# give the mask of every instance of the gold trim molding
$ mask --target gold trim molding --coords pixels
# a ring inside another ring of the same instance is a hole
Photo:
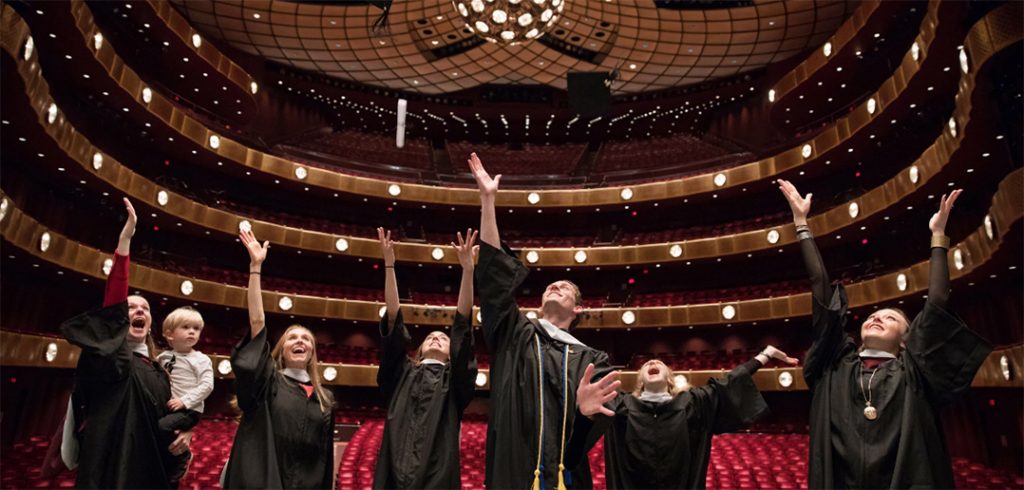
[[[665,307],[593,308],[584,312],[579,328],[644,328],[743,323],[806,316],[810,314],[810,293],[738,301]],[[0,235],[11,244],[36,257],[72,271],[103,280],[103,264],[110,254],[69,239],[55,231],[51,231],[20,210],[5,196],[0,196],[6,210],[0,222]],[[985,223],[950,249],[951,278],[955,280],[966,276],[987,262],[1001,246],[1005,235],[1024,215],[1024,169],[1017,169],[1004,178],[993,198]],[[158,295],[242,309],[246,308],[246,288],[194,278],[132,263],[130,275],[132,287]],[[373,322],[379,321],[383,303],[292,294],[265,290],[263,294],[267,312],[301,316]],[[853,308],[888,302],[927,290],[928,261],[924,260],[881,276],[847,285],[850,304]],[[404,316],[410,324],[449,325],[454,316],[454,306],[402,305]],[[183,294],[182,281],[191,282],[190,294]],[[280,299],[288,296],[288,309],[282,308]],[[627,323],[623,318],[628,311],[634,320]],[[927,248],[922,245],[922,256]]]
[[[258,235],[275,243],[294,248],[332,254],[379,258],[379,245],[373,239],[325,233],[286,226],[230,213],[198,203],[161,187],[131,170],[94,146],[60,114],[52,125],[46,122],[52,98],[34,52],[27,61],[17,55],[28,36],[27,29],[10,7],[4,7],[17,20],[5,19],[11,29],[5,30],[4,47],[17,61],[32,106],[41,125],[68,157],[101,179],[136,199],[188,222],[234,236],[242,220],[249,221]],[[842,231],[895,205],[941,172],[968,133],[976,75],[980,67],[996,52],[1021,39],[1020,30],[1009,32],[989,26],[993,19],[1003,14],[1008,5],[990,13],[969,31],[965,44],[966,51],[981,53],[981,58],[974,61],[978,66],[962,76],[953,117],[960,131],[943,131],[932,145],[914,162],[890,180],[857,198],[810,218],[810,225],[821,236]],[[788,224],[734,234],[658,244],[602,247],[557,248],[532,248],[539,255],[534,267],[587,267],[681,262],[770,250],[795,243],[795,232]],[[397,259],[405,262],[455,264],[457,260],[446,245],[399,243],[396,247]],[[98,171],[91,166],[95,154],[103,155],[104,164]],[[163,191],[168,197],[166,205],[160,205],[156,196]],[[575,259],[580,250],[586,252],[586,260],[581,263]],[[440,261],[432,258],[436,248],[443,252]],[[855,204],[859,211],[853,218],[848,209]],[[339,240],[343,240],[348,248],[339,251]]]
[[[0,366],[72,369],[76,367],[80,349],[59,338],[0,330]],[[1001,388],[1024,388],[1024,346],[1017,345],[993,351],[986,359],[973,380],[972,387]],[[792,368],[767,368],[759,370],[752,378],[760,391],[806,391],[807,387],[802,374],[802,367]],[[377,366],[334,363],[321,363],[321,369],[334,368],[337,374],[334,380],[324,382],[329,385],[359,387],[376,387]],[[728,370],[674,370],[674,374],[685,376],[690,386],[704,386],[710,378],[723,376]],[[220,380],[233,379],[233,374],[222,375],[216,368],[223,362],[230,362],[228,354],[208,354],[215,367],[215,379]],[[637,371],[621,370],[622,391],[630,393],[635,386]],[[483,386],[478,386],[477,391],[487,391],[490,387],[489,369],[480,369],[487,381]],[[781,373],[790,373],[792,383],[785,387],[780,378]],[[1004,378],[1002,360],[1005,356],[1011,379]],[[53,353],[54,361],[46,361],[47,350]]]

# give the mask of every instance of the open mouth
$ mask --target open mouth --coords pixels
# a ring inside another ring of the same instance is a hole
[[[871,324],[868,326],[868,330],[876,330],[884,332],[884,329],[882,325],[878,324]]]
[[[656,376],[656,375],[660,374],[660,369],[656,367],[653,367],[648,370],[648,374],[652,376]]]
[[[291,353],[295,355],[303,355],[307,352],[306,347],[301,345],[297,345],[291,349]]]

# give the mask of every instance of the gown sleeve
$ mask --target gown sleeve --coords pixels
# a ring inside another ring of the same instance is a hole
[[[334,442],[335,422],[334,409],[328,414],[330,421],[327,426],[327,429],[322,436],[323,437],[322,448],[324,473],[322,483],[319,488],[324,489],[332,489],[337,488],[334,484],[335,480],[334,463],[334,456],[335,446]],[[332,397],[331,406],[335,405]]]
[[[266,391],[274,375],[274,366],[270,354],[270,347],[267,341],[267,328],[263,328],[253,339],[248,332],[232,351],[231,360],[232,369],[235,375],[235,383],[238,405],[243,412],[249,412],[260,406],[266,399]]]
[[[812,283],[812,317],[811,328],[813,340],[804,363],[803,373],[808,386],[813,390],[817,382],[839,354],[843,346],[851,340],[845,332],[846,313],[848,305],[845,289],[841,284],[830,287],[827,273],[817,247],[812,238],[800,239],[802,255]]]
[[[83,313],[64,322],[60,327],[61,332],[70,343],[82,348],[82,362],[78,366],[109,381],[123,379],[128,373],[130,367],[132,354],[127,342],[127,332],[129,328],[127,302],[120,302],[113,305]]]
[[[472,327],[470,319],[456,312],[452,328],[452,337],[450,345],[451,356],[452,382],[453,388],[459,407],[463,410],[471,402],[474,394],[476,377],[478,373]]]
[[[924,308],[915,318],[910,327],[905,342],[907,351],[912,357],[932,399],[940,404],[948,403],[968,390],[977,371],[993,348],[989,343],[973,331],[955,314],[946,307],[949,290],[949,276],[946,249],[934,247],[930,261],[929,296]]]
[[[706,386],[691,389],[690,392],[694,399],[704,421],[710,425],[714,434],[733,432],[748,426],[767,413],[768,407],[751,376],[763,365],[758,360],[754,359],[736,367],[722,378],[711,378]]]
[[[128,295],[129,283],[129,267],[130,263],[129,256],[121,255],[115,252],[113,255],[113,264],[106,283],[103,306],[109,306],[126,301]]]
[[[575,407],[571,426],[566,428],[569,432],[565,445],[565,466],[570,469],[576,467],[587,457],[590,450],[603,435],[611,424],[613,418],[604,416],[599,413],[590,418],[584,415]],[[613,368],[609,362],[607,354],[601,351],[595,351],[597,356],[594,360],[595,373],[590,382],[594,382],[613,372]],[[609,405],[620,403],[624,395],[620,394]],[[617,411],[617,406],[611,410]]]
[[[493,351],[501,350],[515,329],[524,325],[519,308],[515,300],[515,294],[529,272],[523,264],[512,256],[508,249],[501,250],[482,242],[480,246],[480,257],[475,272],[480,294],[482,320],[485,337],[489,348]]]
[[[385,313],[380,322],[380,332],[382,340],[380,359],[380,366],[377,376],[378,385],[385,399],[390,403],[391,399],[403,373],[409,364],[407,347],[411,339],[405,326],[401,310],[399,310],[389,332],[388,327],[389,316]]]

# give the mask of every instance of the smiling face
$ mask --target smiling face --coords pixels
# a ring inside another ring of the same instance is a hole
[[[550,284],[544,291],[542,295],[542,309],[546,315],[550,314],[555,316],[564,317],[570,317],[578,314],[583,311],[580,291],[574,283],[566,280],[561,280]]]
[[[287,368],[305,369],[312,359],[314,354],[315,339],[313,335],[309,330],[301,326],[295,325],[288,328],[279,342],[281,349],[280,353],[283,365]]]
[[[128,306],[128,317],[130,325],[127,334],[128,340],[137,343],[141,343],[145,341],[147,336],[150,332],[152,322],[152,318],[148,301],[140,296],[134,295],[127,298]]]
[[[886,308],[873,312],[863,323],[861,329],[862,342],[865,348],[877,349],[893,353],[898,353],[903,337],[906,333],[909,325],[905,315],[894,309]]]
[[[438,360],[446,363],[450,357],[450,338],[444,333],[440,331],[432,331],[426,338],[419,348],[419,359],[429,358]]]

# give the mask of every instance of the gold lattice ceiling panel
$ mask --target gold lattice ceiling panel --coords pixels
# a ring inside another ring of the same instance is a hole
[[[855,0],[761,0],[739,7],[698,10],[657,9],[652,0],[569,0],[556,24],[540,39],[517,45],[504,45],[482,41],[469,31],[450,0],[395,0],[391,6],[386,32],[373,29],[383,10],[368,4],[345,5],[269,0],[172,0],[178,9],[206,36],[220,39],[243,51],[296,68],[381,87],[430,94],[450,93],[484,84],[545,84],[564,90],[568,71],[619,71],[621,80],[612,87],[615,94],[634,93],[688,85],[754,70],[822,44],[857,7]]]

